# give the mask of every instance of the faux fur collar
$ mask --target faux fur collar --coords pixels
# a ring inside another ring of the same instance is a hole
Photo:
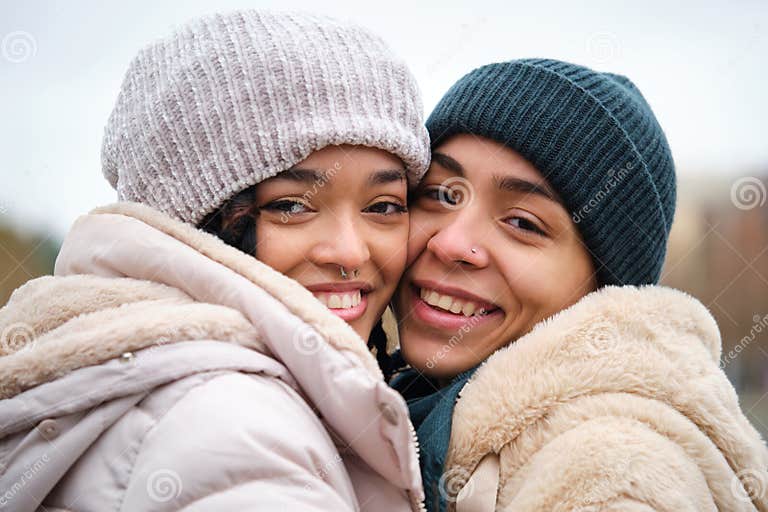
[[[220,305],[197,303],[178,290],[161,284],[127,278],[110,278],[88,275],[73,275],[64,277],[47,276],[30,281],[15,291],[8,303],[0,312],[0,331],[3,341],[0,345],[0,399],[11,397],[27,389],[58,378],[76,369],[101,363],[129,352],[180,341],[213,340],[236,343],[264,353],[269,353],[258,338],[256,331],[240,312]]]
[[[532,332],[491,356],[463,389],[455,409],[447,467],[470,473],[484,456],[505,451],[508,456],[502,468],[502,484],[507,488],[501,499],[509,504],[525,485],[532,486],[535,478],[526,479],[524,469],[549,449],[559,457],[558,470],[538,477],[541,481],[554,478],[548,491],[556,494],[567,479],[565,471],[574,476],[579,470],[578,463],[587,466],[576,481],[584,483],[590,470],[592,477],[599,477],[597,456],[569,461],[568,452],[575,453],[594,442],[609,443],[597,427],[575,444],[563,441],[597,417],[612,417],[624,425],[637,422],[680,446],[698,464],[717,503],[734,503],[731,485],[736,474],[753,495],[760,511],[768,509],[765,488],[755,490],[757,474],[764,486],[767,482],[768,452],[761,437],[740,410],[737,395],[719,365],[721,345],[717,324],[703,305],[683,292],[663,287],[607,287],[589,295],[576,304],[537,326]]]

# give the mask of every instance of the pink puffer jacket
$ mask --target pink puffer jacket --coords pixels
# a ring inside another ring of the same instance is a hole
[[[403,400],[385,384],[373,357],[357,334],[294,281],[209,235],[136,203],[116,203],[79,218],[68,235],[56,263],[55,275],[33,280],[16,291],[0,316],[0,510],[135,511],[203,510],[394,511],[421,510],[423,498],[414,433]]]

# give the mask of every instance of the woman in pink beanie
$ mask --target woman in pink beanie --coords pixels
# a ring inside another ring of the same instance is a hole
[[[420,510],[423,498],[414,435],[403,399],[387,386],[367,344],[373,331],[381,339],[380,319],[404,269],[408,234],[407,193],[429,166],[429,147],[418,90],[408,69],[380,40],[363,29],[323,17],[245,11],[198,20],[143,49],[131,63],[105,132],[102,169],[121,201],[80,216],[66,237],[53,275],[34,280],[17,289],[0,315],[0,509],[17,510],[303,510]]]

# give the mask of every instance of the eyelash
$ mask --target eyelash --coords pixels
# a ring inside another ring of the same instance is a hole
[[[518,219],[526,223],[531,227],[527,229],[517,226],[513,226],[514,228],[534,234],[538,236],[547,236],[546,232],[541,229],[532,221],[526,218],[518,216],[513,216],[505,219],[504,222],[511,225],[507,220],[514,219]]]
[[[442,203],[444,200],[450,197],[448,187],[426,187],[416,194],[416,198],[423,197],[433,201],[438,201]],[[514,219],[518,219],[530,227],[526,228],[512,225],[513,228],[526,232],[526,234],[531,234],[544,237],[548,234],[536,225],[536,223],[524,217],[518,216],[510,216],[503,220],[506,224],[511,225],[507,220]]]
[[[365,209],[364,211],[368,211],[375,206],[380,205],[390,205],[394,207],[395,211],[388,213],[378,213],[385,216],[404,213],[408,211],[406,207],[400,204],[394,202],[388,201],[382,201],[373,204]]]
[[[281,213],[290,213],[297,214],[306,212],[291,212],[291,210],[294,205],[298,205],[308,209],[310,209],[307,205],[299,201],[284,199],[273,201],[259,208],[260,210],[277,211]],[[284,206],[288,206],[288,208],[281,208]]]
[[[407,207],[391,201],[380,201],[366,208],[363,212],[376,213],[385,216],[389,216],[395,214],[399,214],[407,212]],[[266,204],[259,209],[271,211],[277,211],[281,213],[291,213],[295,215],[309,212],[292,212],[293,205],[299,205],[311,211],[311,208],[305,204],[299,201],[286,199],[281,199]],[[370,211],[373,207],[381,204],[395,207],[395,211],[387,213],[373,212]],[[286,206],[289,208],[282,208]]]

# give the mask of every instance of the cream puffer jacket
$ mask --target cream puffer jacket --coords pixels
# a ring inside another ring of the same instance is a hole
[[[415,439],[403,400],[385,384],[375,361],[358,335],[299,284],[210,235],[137,203],[118,203],[79,217],[67,237],[56,262],[55,275],[33,280],[16,290],[0,316],[0,510],[132,511],[275,510],[308,511],[410,511],[424,508]]]
[[[445,471],[441,483],[451,509],[466,512],[514,511],[645,512],[768,512],[768,448],[740,409],[736,393],[720,366],[721,342],[717,324],[702,303],[680,291],[660,286],[603,288],[582,298],[578,303],[537,325],[530,333],[490,357],[463,388],[455,407]]]

